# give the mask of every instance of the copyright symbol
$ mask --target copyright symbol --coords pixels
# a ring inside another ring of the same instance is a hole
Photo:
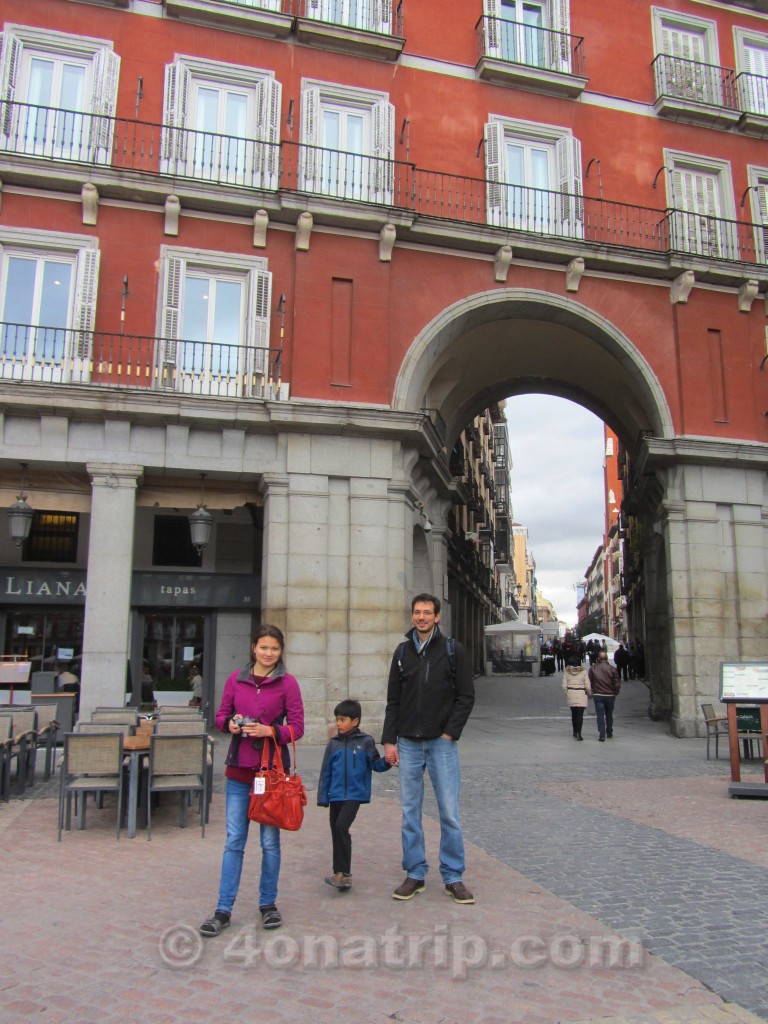
[[[161,936],[159,942],[159,950],[161,958],[167,967],[174,970],[180,970],[194,966],[201,959],[203,943],[202,939],[193,927],[186,925],[176,925],[167,929]]]

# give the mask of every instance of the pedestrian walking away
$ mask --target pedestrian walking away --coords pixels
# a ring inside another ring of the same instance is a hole
[[[602,651],[599,656],[597,663],[589,669],[589,679],[596,712],[599,742],[613,738],[613,723],[615,699],[620,690],[620,681],[616,668],[608,662],[607,652]]]
[[[438,807],[440,826],[439,868],[445,891],[456,903],[474,904],[474,897],[464,883],[465,859],[463,836],[459,820],[460,767],[457,743],[474,705],[474,687],[472,673],[463,645],[442,634],[439,628],[441,601],[431,594],[420,594],[413,598],[411,609],[413,628],[395,651],[390,667],[382,742],[388,764],[399,764],[404,882],[392,893],[395,899],[406,900],[423,891],[428,870],[422,815],[424,791],[424,772],[428,772]]]
[[[588,674],[576,656],[569,660],[563,676],[562,687],[566,694],[566,699],[570,709],[574,739],[583,741],[582,730],[584,713],[591,695],[591,688]]]
[[[282,661],[285,644],[282,632],[274,625],[262,625],[256,631],[252,645],[252,662],[241,671],[232,673],[227,680],[215,721],[216,728],[232,737],[226,760],[226,793],[225,798],[226,838],[221,867],[219,894],[215,913],[200,926],[200,935],[214,937],[230,924],[233,907],[238,894],[250,823],[248,812],[255,776],[261,765],[264,738],[273,736],[281,748],[282,763],[287,773],[291,764],[287,743],[301,738],[304,732],[304,709],[298,681],[286,672]],[[282,918],[277,907],[278,882],[281,862],[280,829],[260,823],[261,867],[259,886],[259,908],[264,929],[281,927]],[[270,742],[270,767],[275,748]]]
[[[346,698],[333,709],[338,733],[328,741],[321,766],[317,802],[319,806],[328,807],[332,840],[332,874],[325,877],[325,883],[344,892],[352,887],[351,863],[352,845],[350,830],[361,804],[371,802],[372,772],[386,772],[392,767],[379,753],[372,737],[359,729],[362,714],[360,702]]]

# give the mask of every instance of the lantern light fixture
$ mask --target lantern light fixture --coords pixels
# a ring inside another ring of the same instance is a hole
[[[7,509],[8,523],[11,538],[16,546],[20,546],[28,538],[31,528],[34,511],[27,501],[24,492],[24,475],[28,467],[28,463],[21,463],[21,475],[20,492],[17,496],[17,501]]]

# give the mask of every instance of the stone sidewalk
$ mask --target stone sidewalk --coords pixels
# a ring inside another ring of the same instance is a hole
[[[768,1019],[766,984],[766,803],[727,797],[728,763],[704,760],[704,740],[676,740],[645,717],[643,684],[626,684],[617,709],[616,737],[612,743],[574,742],[558,682],[478,680],[478,703],[462,742],[467,881],[478,899],[474,906],[456,906],[444,894],[435,870],[423,894],[404,904],[390,898],[401,877],[396,771],[374,778],[374,803],[361,809],[354,829],[353,890],[341,894],[322,883],[331,857],[326,813],[311,799],[302,831],[284,835],[280,900],[285,926],[275,933],[256,925],[258,849],[252,838],[232,927],[216,939],[201,941],[196,928],[214,908],[223,838],[222,743],[217,746],[217,790],[204,840],[194,823],[180,831],[174,806],[153,815],[153,840],[114,838],[114,805],[89,810],[88,829],[56,839],[56,783],[35,786],[33,798],[0,807],[5,923],[0,1024],[26,1018],[61,1024],[105,1024],[272,1021],[278,1024],[468,1024],[600,1022],[604,1024],[757,1024]],[[310,789],[316,780],[320,748],[300,748],[299,765]],[[439,830],[432,816],[427,823],[428,848],[435,857]]]

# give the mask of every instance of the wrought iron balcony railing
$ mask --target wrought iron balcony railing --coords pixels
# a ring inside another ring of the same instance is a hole
[[[659,54],[652,63],[655,80],[657,97],[671,97],[678,100],[698,103],[735,110],[739,109],[738,95],[735,85],[735,73],[732,69],[685,59],[667,54]]]
[[[768,118],[768,77],[753,73],[743,72],[735,76],[735,84],[738,108],[746,114],[756,114]]]
[[[179,189],[183,182],[205,183],[225,197],[258,193],[266,204],[270,195],[290,193],[315,196],[337,205],[342,217],[353,203],[358,211],[368,206],[384,217],[390,209],[399,211],[423,225],[439,220],[472,229],[500,229],[499,237],[533,249],[563,242],[598,248],[602,251],[620,250],[664,256],[680,253],[709,260],[766,264],[766,226],[677,209],[652,208],[560,191],[524,187],[421,168],[415,164],[285,141],[275,144],[188,129],[25,104],[0,102],[0,162],[37,174],[49,166],[91,168],[91,178],[108,187],[110,180],[123,184],[133,176],[144,183],[153,179]]]
[[[282,378],[282,350],[187,340],[175,340],[140,335],[79,331],[57,327],[0,322],[0,380],[9,381],[149,389],[170,393],[208,397],[264,398],[277,399],[288,397],[288,387]]]
[[[585,72],[585,64],[583,48],[583,38],[542,27],[490,16],[482,16],[476,26],[480,56],[495,58],[502,61],[548,71],[583,77]]]
[[[339,0],[283,0],[283,12],[301,17],[347,28],[398,36],[403,35],[403,0],[378,0],[374,4],[368,0],[348,0],[344,3]]]

